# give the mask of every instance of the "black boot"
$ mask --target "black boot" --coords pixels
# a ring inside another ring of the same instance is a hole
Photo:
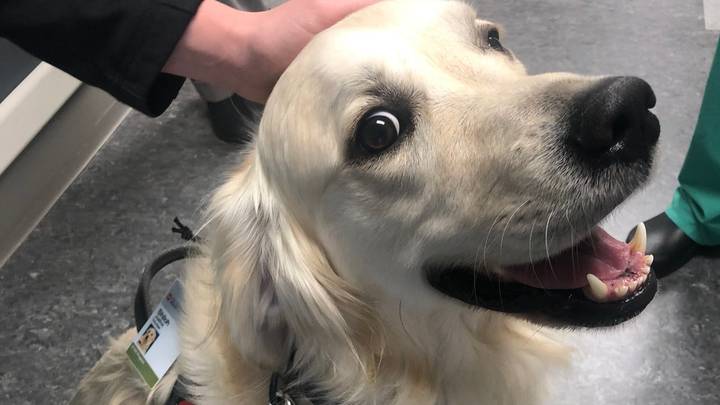
[[[208,114],[212,128],[216,136],[225,142],[243,144],[248,143],[251,139],[256,127],[262,112],[262,106],[242,98],[236,95],[230,97],[216,102],[207,102]]]
[[[644,223],[647,230],[647,254],[652,254],[654,257],[652,268],[658,278],[664,277],[676,271],[684,265],[692,258],[700,253],[701,246],[691,239],[663,212]],[[632,237],[635,231],[631,231],[627,238],[628,242]]]

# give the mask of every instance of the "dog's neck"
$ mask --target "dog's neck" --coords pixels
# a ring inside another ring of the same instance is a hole
[[[396,404],[459,404],[464,403],[497,404],[536,404],[542,399],[546,380],[554,368],[559,368],[567,362],[567,349],[539,327],[496,313],[468,310],[459,312],[441,311],[434,313],[415,313],[395,302],[377,305],[384,325],[383,344],[381,349],[364,347],[364,342],[355,342],[351,350],[344,344],[303,344],[299,350],[314,350],[307,355],[312,359],[302,367],[310,368],[315,379],[314,383],[345,402],[363,404],[373,403]],[[328,370],[323,378],[316,370]],[[376,350],[372,355],[367,355],[366,350]]]
[[[323,391],[331,401],[348,404],[431,405],[472,403],[487,404],[530,405],[539,403],[549,371],[566,362],[566,349],[548,336],[548,332],[530,324],[501,314],[455,306],[433,312],[377,296],[369,307],[374,314],[371,322],[340,309],[340,314],[348,322],[349,340],[338,339],[318,324],[302,334],[294,334],[293,339],[297,345],[296,364],[301,377]],[[229,403],[222,398],[236,398],[241,391],[248,405],[267,402],[267,385],[271,372],[267,367],[244,355],[231,335],[226,323],[217,324],[216,276],[207,262],[201,262],[186,275],[186,284],[195,287],[187,291],[187,301],[196,304],[189,307],[183,325],[183,353],[178,372],[196,384],[195,395],[201,398],[218,399],[215,403]],[[288,358],[283,355],[277,362],[276,371],[283,371]],[[269,352],[283,352],[279,346],[274,345]],[[253,307],[243,306],[240,311],[252,311]],[[245,333],[243,339],[251,338]]]

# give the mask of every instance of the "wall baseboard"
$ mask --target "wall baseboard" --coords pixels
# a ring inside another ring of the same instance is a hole
[[[122,121],[130,109],[100,90],[83,84],[64,104],[5,170],[0,176],[0,268],[35,227]]]

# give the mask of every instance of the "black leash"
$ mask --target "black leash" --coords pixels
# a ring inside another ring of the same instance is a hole
[[[187,259],[192,255],[193,245],[183,245],[165,251],[151,262],[143,271],[139,285],[135,295],[134,306],[134,313],[136,328],[139,332],[143,326],[147,322],[152,311],[150,289],[153,278],[169,265],[175,262]],[[291,372],[295,356],[295,348],[293,348],[284,373],[274,372],[271,377],[269,386],[268,399],[268,405],[331,405],[327,402],[322,400],[310,401],[307,393],[319,392],[310,386],[290,388]],[[177,405],[184,402],[188,396],[185,387],[192,383],[183,380],[181,375],[174,385],[170,396],[164,405]],[[183,240],[194,244],[200,242],[202,239],[176,217],[174,221],[176,227],[171,228],[173,233],[178,233]]]
[[[142,327],[147,321],[153,309],[150,304],[151,300],[150,289],[153,278],[166,267],[174,262],[187,259],[190,255],[192,251],[191,246],[184,245],[167,250],[153,260],[150,265],[144,269],[134,300],[134,312],[136,328],[139,332]],[[177,227],[171,227],[172,233],[178,233],[182,239],[188,242],[198,243],[201,240],[192,230],[175,217],[173,221]]]
[[[183,245],[166,250],[157,257],[144,269],[135,295],[134,304],[134,313],[136,328],[139,332],[148,320],[153,310],[151,304],[151,296],[150,291],[153,278],[169,265],[175,262],[187,259],[191,256],[193,249],[192,245]],[[165,405],[176,405],[188,402],[184,399],[187,397],[184,387],[188,385],[179,378],[174,385],[170,396],[165,403]],[[187,242],[197,243],[201,239],[196,235],[176,217],[173,221],[177,227],[172,227],[172,232],[180,234],[180,237]]]
[[[150,289],[152,279],[162,270],[167,266],[174,262],[186,259],[190,256],[192,249],[190,246],[179,246],[166,251],[152,261],[151,263],[143,272],[140,283],[136,292],[134,303],[134,312],[136,328],[139,332],[143,325],[147,322],[152,311]]]

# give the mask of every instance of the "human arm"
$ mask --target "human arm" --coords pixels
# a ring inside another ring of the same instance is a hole
[[[5,0],[0,3],[0,35],[15,43],[30,53],[89,84],[102,88],[121,101],[149,115],[159,115],[176,95],[184,80],[178,76],[161,73],[162,68],[196,12],[202,0],[16,0]]]
[[[330,26],[349,13],[378,0],[292,0],[274,9],[259,13],[239,11],[213,0],[66,0],[62,1],[34,0],[6,0],[0,3],[0,35],[8,38],[31,53],[88,83],[104,89],[120,100],[149,115],[159,115],[174,98],[186,77],[231,90],[249,99],[262,102],[267,98],[275,82],[290,62],[315,34]]]
[[[221,88],[228,89],[252,101],[265,102],[274,84],[285,69],[314,35],[327,28],[351,12],[378,1],[374,0],[291,0],[274,9],[259,13],[251,13],[235,10],[221,3],[209,1],[203,3],[164,68],[165,72],[195,79]]]

